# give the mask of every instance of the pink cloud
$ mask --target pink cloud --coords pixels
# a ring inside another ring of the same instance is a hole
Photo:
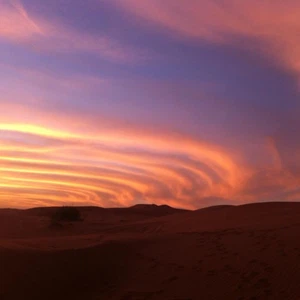
[[[86,32],[82,32],[77,30],[68,28],[62,24],[30,15],[22,5],[22,3],[16,0],[0,0],[0,39],[2,39],[28,47],[36,51],[55,53],[64,53],[81,52],[92,53],[110,60],[122,62],[141,60],[146,58],[147,54],[138,51],[128,46],[125,46],[105,35],[92,35]]]
[[[16,1],[12,1],[0,0],[0,37],[14,41],[22,41],[33,38],[36,35],[43,35],[43,30],[27,13],[20,3]]]
[[[136,0],[114,0],[117,5],[128,11],[138,17],[151,22],[172,33],[185,37],[200,39],[213,43],[220,44],[229,44],[234,43],[234,37],[245,37],[257,41],[257,44],[252,44],[250,50],[262,51],[264,55],[271,57],[275,62],[284,66],[299,75],[300,71],[300,2],[296,0],[288,0],[284,1],[278,0],[246,0],[242,1],[236,0],[220,1],[200,0],[191,0],[187,2],[179,0],[146,0],[142,1]]]

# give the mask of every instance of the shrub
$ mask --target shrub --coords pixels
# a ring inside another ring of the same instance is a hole
[[[51,218],[53,223],[54,222],[69,221],[69,222],[82,221],[80,211],[75,207],[69,207],[65,206],[57,209],[53,214]]]

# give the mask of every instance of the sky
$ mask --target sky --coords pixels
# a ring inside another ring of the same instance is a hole
[[[193,209],[214,205],[274,201],[300,201],[300,0],[75,0],[0,0],[0,207],[15,207],[19,208],[60,205],[94,205],[106,207],[121,207],[143,203],[166,204],[171,206]]]

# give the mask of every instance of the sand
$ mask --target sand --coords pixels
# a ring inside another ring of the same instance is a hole
[[[23,299],[112,299],[131,300],[154,299],[178,300],[205,299],[300,299],[300,203],[262,203],[239,206],[222,206],[193,211],[176,210],[167,206],[141,205],[130,208],[118,209],[107,209],[91,207],[79,208],[84,219],[80,222],[65,223],[60,227],[49,226],[49,217],[55,208],[42,208],[27,210],[0,210],[0,300]]]

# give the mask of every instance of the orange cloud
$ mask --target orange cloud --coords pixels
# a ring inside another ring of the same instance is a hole
[[[282,162],[274,139],[268,139],[266,151],[272,155],[272,167],[264,166],[254,167],[245,163],[239,156],[220,147],[195,138],[189,137],[163,130],[155,131],[142,127],[114,122],[112,127],[107,119],[98,116],[97,121],[74,115],[67,117],[57,112],[55,120],[51,114],[37,110],[25,111],[20,107],[7,104],[5,108],[11,115],[3,113],[0,120],[0,206],[16,206],[59,205],[69,203],[108,206],[126,206],[141,202],[159,204],[163,203],[179,207],[196,208],[216,200],[233,203],[242,203],[251,201],[295,199],[299,193],[300,178],[298,174],[287,169]],[[29,123],[21,121],[25,117],[33,121]],[[18,119],[12,118],[12,111],[18,115]],[[16,109],[23,110],[17,113]]]
[[[283,65],[295,73],[299,76],[300,70],[300,2],[297,0],[288,0],[284,1],[278,0],[246,0],[242,1],[236,0],[220,1],[200,0],[191,0],[187,2],[179,0],[147,0],[143,1],[135,0],[115,0],[117,5],[129,11],[136,16],[152,22],[171,32],[182,35],[181,36],[204,40],[208,42],[219,44],[235,44],[237,38],[249,38],[252,42],[250,46],[251,50],[262,52],[267,56],[271,56],[275,62]]]
[[[169,203],[177,206],[194,207],[193,199],[211,196],[233,197],[240,188],[240,183],[245,174],[242,167],[238,166],[231,155],[219,147],[194,139],[167,132],[154,132],[144,128],[138,129],[132,126],[111,128],[105,124],[105,119],[96,123],[85,119],[84,128],[78,128],[75,115],[69,120],[57,114],[55,121],[44,112],[32,111],[28,113],[36,116],[31,124],[20,122],[6,123],[4,117],[0,123],[0,171],[1,177],[0,182],[3,194],[0,198],[0,206],[11,206],[7,199],[9,192],[15,200],[16,195],[26,203],[32,202],[30,206],[48,203],[49,197],[58,203],[68,202],[70,198],[75,203],[88,203],[106,206],[129,205],[139,202],[160,203]],[[58,123],[61,129],[56,128]]]

